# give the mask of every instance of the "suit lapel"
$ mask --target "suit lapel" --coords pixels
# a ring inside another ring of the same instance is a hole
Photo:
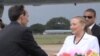
[[[96,23],[91,30],[94,35],[94,33],[97,27]]]

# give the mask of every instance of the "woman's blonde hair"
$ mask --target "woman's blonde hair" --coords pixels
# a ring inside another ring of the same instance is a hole
[[[88,29],[86,19],[82,16],[76,16],[72,18],[74,18],[79,20],[79,21],[82,25],[83,27],[84,25],[84,31],[90,34],[92,34],[92,32]]]
[[[81,24],[85,26],[86,26],[86,21],[84,17],[82,16],[76,16],[72,18],[78,19]]]

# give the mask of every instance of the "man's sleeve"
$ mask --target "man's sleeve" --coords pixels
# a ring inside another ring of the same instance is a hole
[[[22,39],[20,43],[21,47],[28,53],[33,56],[48,56],[38,45],[34,39],[32,33],[29,29],[28,29],[24,31],[22,35]]]

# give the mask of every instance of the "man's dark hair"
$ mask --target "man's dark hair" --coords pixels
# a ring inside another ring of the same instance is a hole
[[[96,17],[96,11],[94,9],[90,8],[86,10],[86,12],[90,12],[94,13],[94,17]]]
[[[23,14],[25,15],[26,13],[24,9],[24,6],[22,5],[14,5],[16,6],[12,6],[9,10],[8,12],[9,18],[11,21],[15,21],[18,20],[19,16]]]

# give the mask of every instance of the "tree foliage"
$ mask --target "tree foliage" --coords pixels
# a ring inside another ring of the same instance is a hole
[[[61,30],[65,29],[69,29],[70,25],[70,24],[69,20],[63,17],[56,17],[51,19],[47,22],[46,27],[46,29],[63,29]]]
[[[38,23],[36,24],[31,25],[30,29],[34,32],[32,33],[43,33],[45,29],[45,26],[41,24]]]

